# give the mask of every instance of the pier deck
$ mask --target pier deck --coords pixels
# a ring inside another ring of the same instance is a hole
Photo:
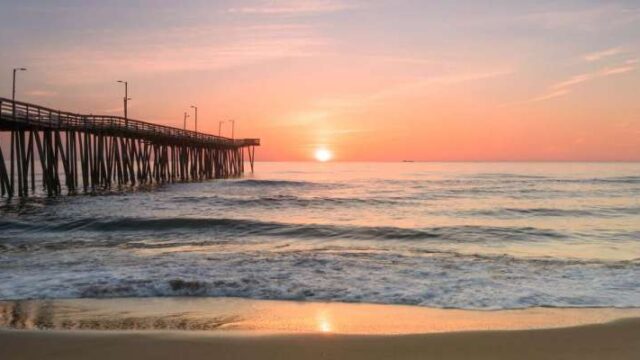
[[[27,196],[36,192],[36,162],[40,171],[38,178],[46,195],[57,195],[61,193],[63,182],[69,192],[84,191],[109,188],[113,185],[129,185],[185,181],[192,181],[239,176],[244,173],[244,156],[246,151],[252,172],[254,167],[255,147],[260,145],[260,139],[233,139],[115,116],[77,114],[53,109],[37,105],[0,98],[0,132],[10,132],[9,154],[4,154],[0,143],[0,195],[5,196]]]

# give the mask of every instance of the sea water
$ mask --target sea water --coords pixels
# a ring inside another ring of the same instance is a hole
[[[4,200],[0,208],[0,300],[19,299],[151,297],[188,296],[337,301],[416,305],[443,308],[502,309],[537,307],[640,307],[640,163],[256,163],[256,172],[239,179],[161,185],[150,189],[125,189],[100,194]]]

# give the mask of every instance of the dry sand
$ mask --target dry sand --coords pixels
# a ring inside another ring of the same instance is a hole
[[[187,333],[135,333],[87,332],[0,331],[0,359],[69,359],[124,359],[140,360],[153,359],[379,359],[545,359],[620,360],[640,358],[640,320],[627,320],[612,323],[559,329],[512,331],[495,331],[444,333],[417,335],[376,336],[320,334],[310,335],[220,336],[195,335]]]

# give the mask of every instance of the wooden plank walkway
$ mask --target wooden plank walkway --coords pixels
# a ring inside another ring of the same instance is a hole
[[[118,186],[133,186],[140,184],[192,181],[239,176],[244,173],[245,151],[253,172],[255,156],[255,147],[260,145],[260,139],[233,139],[217,136],[115,116],[89,115],[60,111],[37,105],[0,98],[0,132],[10,132],[10,142],[7,161],[0,143],[0,195],[11,197],[17,195],[23,197],[36,193],[36,163],[39,171],[38,180],[47,196],[61,195],[63,183],[69,193],[75,193],[81,189],[86,192]]]

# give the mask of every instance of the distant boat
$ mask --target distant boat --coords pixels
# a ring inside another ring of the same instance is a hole
[[[411,163],[415,161],[413,160],[402,160],[402,162],[404,162]]]

